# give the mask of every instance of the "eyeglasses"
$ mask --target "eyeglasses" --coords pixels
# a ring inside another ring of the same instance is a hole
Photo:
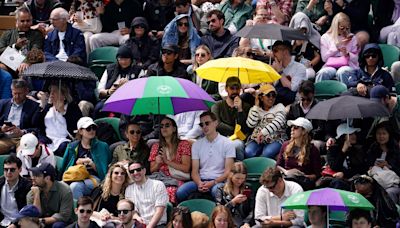
[[[185,22],[179,22],[176,24],[180,27],[184,26],[187,27],[189,26],[189,23]]]
[[[206,53],[196,53],[195,56],[198,57],[204,57],[202,58],[206,57]]]
[[[272,98],[270,97],[275,98],[276,98],[277,94],[274,92],[270,92],[267,94],[262,94],[262,96],[267,96],[265,97]]]
[[[296,130],[301,128],[303,127],[299,126],[293,125],[292,128]]]
[[[300,99],[302,102],[307,101],[311,102],[311,101],[314,99],[310,98],[306,97],[308,98],[302,97]]]
[[[163,128],[168,128],[172,125],[169,123],[165,123],[167,124],[160,124],[160,128],[162,129]]]
[[[212,19],[206,22],[208,26],[210,23],[215,23],[216,21],[216,19]]]
[[[174,52],[170,50],[162,50],[161,52],[164,56],[164,54],[169,55],[173,54]]]
[[[89,214],[90,214],[94,211],[90,209],[84,210],[86,209],[81,209],[80,208],[79,213],[84,214],[84,213]]]
[[[126,210],[117,210],[117,213],[118,215],[123,214],[125,215],[132,211],[133,210],[129,210],[125,209]]]
[[[143,167],[141,167],[134,169],[130,169],[129,172],[131,174],[135,174],[133,173],[142,171]]]
[[[211,121],[207,121],[199,123],[199,125],[202,129],[204,126],[209,126],[211,123]]]
[[[118,176],[121,175],[121,176],[125,176],[127,174],[124,172],[120,172],[116,171],[112,173]]]
[[[16,168],[4,168],[4,172],[9,172],[14,173],[16,170]]]
[[[88,132],[94,130],[92,131],[96,131],[97,130],[97,126],[95,125],[90,125],[89,127],[85,128],[86,132],[87,130]]]
[[[138,135],[142,133],[142,132],[143,131],[139,130],[134,131],[136,130],[131,130],[130,129],[129,134],[134,135],[136,133]]]
[[[366,59],[371,58],[377,58],[377,54],[368,54],[364,55],[364,58],[368,58]]]
[[[277,180],[273,185],[269,186],[265,185],[263,186],[269,190],[271,190],[275,188],[278,182]]]

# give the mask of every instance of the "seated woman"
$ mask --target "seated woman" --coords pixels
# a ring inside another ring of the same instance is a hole
[[[117,204],[120,199],[124,199],[125,195],[125,190],[129,183],[130,179],[126,170],[123,165],[116,163],[111,166],[108,171],[103,184],[93,190],[91,196],[94,202],[94,211],[93,216],[105,222],[111,219],[118,219]]]
[[[373,143],[370,147],[367,152],[367,165],[370,169],[369,174],[372,175],[379,175],[379,171],[389,176],[389,172],[385,172],[385,170],[392,170],[400,178],[400,152],[399,145],[393,137],[393,131],[391,126],[389,122],[385,121],[377,125],[375,129],[375,139]],[[387,180],[377,182],[384,188],[395,203],[399,203],[400,195],[400,189],[398,183],[390,182],[386,179]]]
[[[253,216],[254,200],[251,196],[251,190],[245,186],[245,183],[247,175],[247,170],[245,166],[242,162],[237,162],[232,165],[231,171],[224,186],[219,187],[215,196],[217,204],[222,205],[226,207],[231,211],[236,227],[251,227]]]
[[[172,119],[168,117],[164,117],[161,121],[160,127],[161,131],[160,142],[153,144],[151,149],[149,161],[150,161],[150,169],[151,173],[157,172],[161,172],[166,175],[178,180],[178,186],[167,186],[168,193],[170,202],[177,203],[175,194],[178,187],[183,184],[184,180],[190,180],[191,156],[191,145],[188,141],[179,139],[177,131],[177,127],[176,122]]]
[[[353,76],[356,69],[358,69],[358,53],[357,38],[350,31],[350,27],[351,25],[349,17],[343,13],[339,13],[334,16],[330,29],[321,37],[320,47],[322,60],[326,64],[317,73],[316,78],[316,82],[324,80],[331,80],[335,78],[344,84],[348,85],[349,78]]]
[[[89,195],[95,186],[96,186],[105,178],[111,158],[108,144],[97,139],[96,138],[96,132],[97,126],[90,117],[82,117],[77,124],[78,131],[76,136],[78,140],[69,144],[63,157],[62,172],[64,173],[70,166],[79,165],[85,165],[87,170],[92,178],[82,181],[72,182],[70,186],[74,199],[78,199],[82,196]]]
[[[220,205],[219,205],[215,207],[210,217],[210,219],[208,228],[236,228],[232,215],[227,207]]]
[[[293,121],[288,121],[288,126],[291,127],[291,139],[283,143],[278,157],[277,164],[284,172],[287,177],[286,179],[290,179],[296,182],[302,186],[304,190],[309,190],[315,188],[315,182],[320,175],[321,169],[321,163],[319,151],[311,142],[309,133],[313,128],[311,122],[303,117],[300,117]]]
[[[126,126],[125,134],[129,142],[123,144],[116,147],[113,152],[112,163],[113,164],[117,162],[121,164],[128,165],[129,161],[134,160],[139,160],[145,163],[146,169],[150,170],[149,167],[148,157],[149,159],[150,150],[147,145],[142,136],[142,132],[140,124],[133,121],[129,121]]]
[[[61,88],[58,80],[50,83],[49,89],[50,93],[49,96],[45,93],[39,91],[41,103],[40,105],[41,109],[33,118],[33,122],[37,123],[39,130],[39,141],[45,144],[53,151],[55,155],[63,157],[67,145],[73,138],[72,134],[76,129],[76,124],[82,116],[82,114],[77,104],[73,100],[70,90],[66,84],[61,83]]]
[[[189,228],[193,227],[193,221],[191,215],[190,209],[188,207],[182,206],[178,206],[174,208],[171,215],[171,221],[167,224],[167,228]]]
[[[164,34],[162,41],[162,45],[163,47],[168,44],[177,45],[179,48],[179,58],[182,63],[186,65],[191,64],[192,60],[192,56],[194,56],[196,48],[200,45],[201,39],[192,23],[192,20],[189,20],[189,14],[181,14],[177,16],[165,27]]]
[[[274,87],[268,83],[260,87],[258,96],[255,101],[255,105],[250,110],[246,122],[248,127],[254,128],[253,132],[245,148],[245,157],[248,158],[258,156],[273,158],[278,154],[282,144],[287,139],[285,131],[286,121],[285,107],[280,103],[275,105],[275,101],[277,93]]]

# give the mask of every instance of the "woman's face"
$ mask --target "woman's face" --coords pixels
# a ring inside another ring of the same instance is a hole
[[[49,102],[54,104],[58,102],[64,102],[65,98],[65,97],[58,88],[57,86],[53,85],[51,86],[50,87]]]
[[[120,167],[116,167],[112,172],[111,177],[112,183],[122,185],[125,181],[126,175],[127,175],[125,171],[121,168]]]
[[[270,108],[274,105],[276,98],[276,92],[273,92],[273,91],[266,94],[262,94],[262,96],[261,96],[264,107],[269,109]]]
[[[291,128],[291,138],[293,139],[297,139],[301,137],[302,137],[302,134],[303,136],[305,130],[302,127],[293,125]]]
[[[185,18],[183,18],[177,21],[177,25],[179,33],[182,33],[183,34],[188,32],[189,26],[188,20],[186,16]]]
[[[127,129],[126,132],[126,136],[128,139],[130,143],[134,143],[134,144],[138,143],[141,137],[142,133],[142,132],[139,125],[134,124],[130,124]]]
[[[233,174],[231,178],[232,184],[233,182],[234,187],[239,187],[244,183],[246,179],[246,175],[241,173],[235,173],[237,174]]]
[[[389,139],[390,136],[388,131],[387,130],[383,128],[379,128],[376,132],[376,140],[379,145],[383,145],[387,143],[388,143]]]
[[[366,59],[366,64],[367,66],[371,66],[374,67],[378,65],[378,62],[379,58],[377,53],[367,53],[364,55],[365,61]]]
[[[175,216],[172,222],[173,224],[173,228],[183,228],[182,221],[182,215],[179,214]]]
[[[348,135],[350,144],[354,145],[355,144],[357,143],[357,137],[356,133],[353,133],[349,135],[349,137]]]
[[[266,24],[267,22],[268,15],[268,11],[266,9],[262,8],[261,8],[256,11],[256,14],[254,18],[254,24]]]
[[[145,30],[144,26],[139,24],[139,25],[134,26],[134,30],[135,36],[139,38],[142,37],[143,37],[143,36],[145,32]]]
[[[212,222],[214,222],[215,228],[227,228],[228,226],[228,215],[227,217],[226,213],[220,213],[214,218],[216,219]]]
[[[163,119],[160,126],[161,128],[161,133],[164,138],[171,137],[174,133],[176,130],[177,129],[173,126],[172,121],[171,121],[168,119]]]
[[[203,64],[209,60],[210,58],[210,56],[205,50],[201,49],[197,49],[195,55],[195,59],[199,66]]]
[[[339,35],[343,37],[347,37],[350,32],[351,26],[349,22],[345,21],[342,21],[338,23],[338,29]]]
[[[96,133],[97,127],[96,125],[90,125],[89,127],[85,128],[79,129],[79,132],[82,136],[82,138],[91,140],[92,139],[96,137]]]
[[[119,57],[118,58],[117,57],[118,63],[122,69],[128,68],[132,63],[132,59],[131,58],[127,58]]]

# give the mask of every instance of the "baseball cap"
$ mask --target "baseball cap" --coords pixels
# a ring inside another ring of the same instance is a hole
[[[37,207],[33,205],[26,205],[16,214],[15,215],[16,220],[18,220],[25,217],[39,217],[40,215],[40,213]]]
[[[347,134],[351,134],[355,132],[359,132],[362,130],[359,128],[354,128],[350,126],[346,126],[348,125],[345,123],[343,123],[338,126],[336,131],[337,133],[336,139],[340,138],[342,135]]]
[[[240,88],[241,87],[241,83],[239,78],[235,76],[233,76],[229,77],[226,81],[226,87],[231,87],[236,86]]]
[[[298,126],[303,128],[308,132],[310,132],[313,128],[312,124],[309,120],[302,117],[300,117],[295,120],[289,120],[287,123],[289,127],[294,126]]]
[[[267,94],[271,92],[276,92],[276,90],[273,85],[269,84],[265,84],[263,85],[259,88],[259,92],[264,93],[262,94]]]
[[[84,129],[92,125],[96,125],[97,127],[97,125],[93,120],[92,118],[88,117],[82,117],[78,120],[77,124],[77,128],[78,130],[80,129]]]
[[[54,177],[56,173],[55,172],[55,168],[49,163],[40,163],[35,167],[33,167],[29,169],[28,170],[32,172],[33,175],[38,176],[36,175],[52,176]]]
[[[20,144],[21,152],[23,156],[28,156],[33,155],[38,144],[38,140],[36,136],[35,135],[31,133],[27,133],[21,137]]]
[[[386,97],[390,95],[389,91],[385,86],[381,85],[377,85],[372,88],[370,92],[370,100],[376,101],[380,101],[381,99]]]
[[[172,44],[167,44],[163,46],[162,49],[163,50],[169,50],[175,53],[178,53],[179,49],[180,48],[176,45]]]

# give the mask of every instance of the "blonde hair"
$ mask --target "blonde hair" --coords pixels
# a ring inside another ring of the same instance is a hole
[[[241,162],[235,162],[232,166],[229,176],[227,179],[227,181],[223,188],[224,192],[229,193],[227,194],[233,195],[233,188],[234,188],[233,184],[232,179],[235,174],[243,174],[247,176],[247,169],[245,165]],[[242,182],[244,183],[240,186],[240,190],[243,190],[245,185],[245,182]]]
[[[107,201],[111,194],[112,181],[112,177],[113,171],[115,168],[121,168],[125,174],[125,180],[122,186],[122,187],[119,197],[120,195],[120,199],[126,198],[125,197],[125,190],[126,188],[129,184],[129,177],[127,171],[124,166],[118,163],[116,163],[110,167],[105,179],[104,182],[102,189],[103,191],[101,195],[104,201]]]
[[[311,140],[310,137],[307,131],[303,128],[301,128],[303,133],[301,136],[301,145],[297,145],[298,146],[300,147],[300,151],[296,156],[298,163],[299,167],[309,163],[310,159],[311,143],[310,144]],[[295,139],[291,138],[284,152],[284,158],[286,161],[289,157],[293,155],[295,144]]]
[[[326,32],[331,36],[337,46],[340,42],[339,37],[339,23],[347,23],[350,25],[351,25],[350,18],[345,14],[341,12],[335,15],[333,19],[330,27],[328,31]]]
[[[203,45],[199,45],[196,49],[196,51],[199,50],[204,50],[209,56],[209,60],[213,59],[210,49],[206,45],[202,44]],[[199,66],[200,65],[196,62],[196,58],[194,58],[193,61],[193,71],[197,69]]]

